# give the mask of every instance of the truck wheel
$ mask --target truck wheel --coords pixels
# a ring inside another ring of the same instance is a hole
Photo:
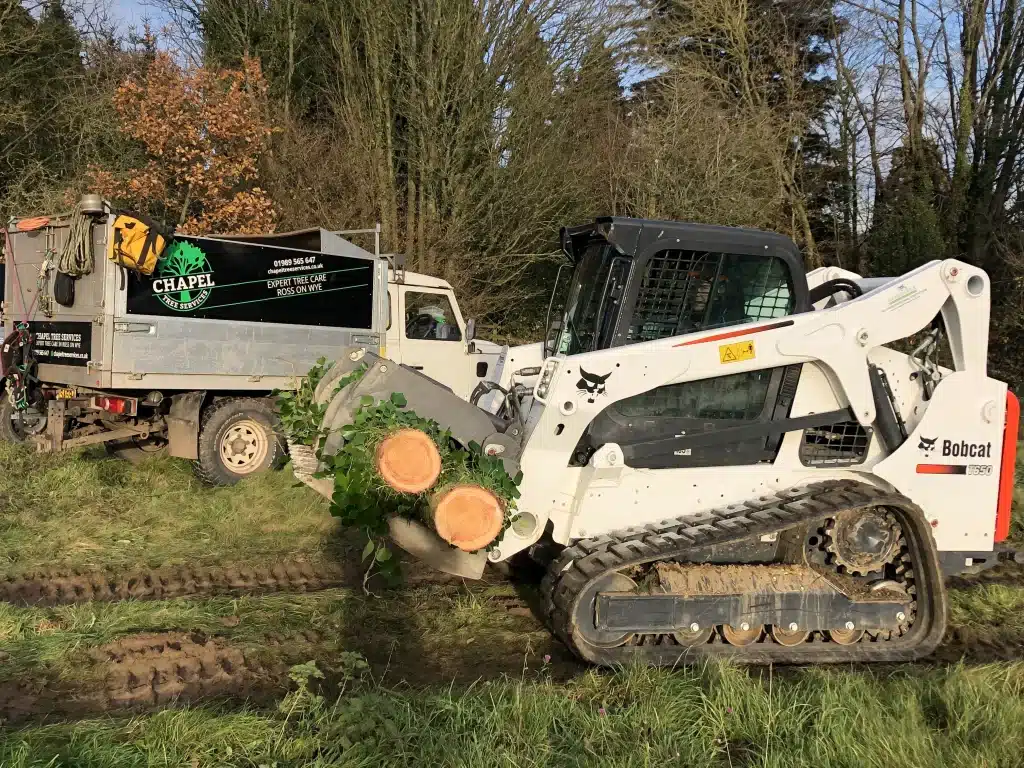
[[[22,411],[16,410],[9,398],[6,391],[0,393],[0,440],[7,442],[20,444],[25,442],[29,436],[42,433],[46,426],[46,415],[33,408]]]
[[[194,464],[196,474],[205,483],[218,486],[229,486],[248,476],[267,470],[280,463],[286,457],[286,448],[276,429],[277,418],[272,404],[266,400],[255,398],[226,398],[215,402],[203,411],[198,442],[198,459]]]

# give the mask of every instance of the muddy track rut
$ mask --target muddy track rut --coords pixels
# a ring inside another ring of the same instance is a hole
[[[46,570],[14,577],[0,577],[0,601],[22,606],[50,606],[98,601],[113,602],[130,599],[159,600],[183,597],[205,597],[229,595],[262,595],[280,592],[314,592],[337,587],[362,585],[362,569],[334,563],[314,563],[298,560],[287,560],[265,566],[233,565],[202,567],[177,566],[121,571],[80,571]],[[406,574],[409,585],[459,583],[460,579],[414,567]]]
[[[220,638],[211,638],[198,633],[175,632],[132,635],[90,650],[85,671],[89,679],[65,681],[46,674],[33,678],[0,682],[0,722],[14,724],[44,715],[57,718],[82,717],[118,710],[139,711],[169,706],[174,703],[219,697],[258,699],[280,692],[288,668],[282,663],[268,668],[248,657],[243,651]],[[298,652],[304,643],[294,642],[292,646]]]
[[[0,726],[45,720],[79,719],[106,713],[138,713],[218,699],[244,700],[265,705],[279,700],[292,687],[287,673],[292,664],[316,660],[331,679],[330,666],[342,649],[364,653],[376,678],[388,683],[407,682],[415,686],[488,679],[503,675],[541,674],[553,680],[568,679],[589,668],[548,635],[534,617],[527,600],[515,595],[490,595],[484,598],[489,609],[518,617],[507,633],[488,636],[487,642],[475,643],[469,637],[464,648],[448,648],[443,658],[435,658],[421,645],[415,655],[407,648],[390,646],[403,640],[404,632],[385,631],[385,636],[363,637],[359,627],[291,633],[270,633],[241,645],[231,639],[229,630],[212,636],[198,631],[140,632],[81,652],[81,663],[72,680],[44,667],[25,677],[0,681]],[[1024,637],[1018,643],[1002,638],[991,643],[953,627],[935,655],[918,666],[962,660],[973,663],[1024,658]],[[305,587],[324,583],[323,573],[316,580],[307,573]],[[232,581],[226,585],[232,589],[247,588],[250,581]]]
[[[425,685],[457,678],[465,682],[504,674],[516,676],[524,672],[524,650],[528,650],[529,667],[565,680],[584,668],[564,649],[554,649],[554,641],[530,649],[522,639],[536,628],[526,605],[515,596],[487,597],[491,609],[522,618],[518,626],[525,634],[511,632],[496,638],[498,642],[441,660],[410,655],[390,648],[379,638],[353,637],[343,630],[270,633],[240,644],[227,633],[212,635],[197,631],[139,632],[80,652],[72,679],[47,666],[20,677],[0,681],[0,727],[44,720],[75,720],[107,713],[139,713],[219,699],[244,700],[258,704],[274,704],[293,686],[288,675],[291,666],[314,659],[327,676],[324,693],[332,691],[332,667],[342,650],[360,649],[367,656],[374,678]],[[547,652],[549,661],[541,662]]]

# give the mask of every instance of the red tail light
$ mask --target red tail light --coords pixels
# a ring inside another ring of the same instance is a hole
[[[1009,536],[1014,487],[1018,431],[1020,418],[1020,405],[1017,397],[1008,390],[1006,405],[1006,416],[1000,473],[1000,479],[995,530],[995,542],[1002,542]]]
[[[92,398],[92,403],[95,408],[106,411],[113,414],[124,415],[135,415],[136,411],[136,401],[131,398],[127,398],[108,396],[96,396]]]

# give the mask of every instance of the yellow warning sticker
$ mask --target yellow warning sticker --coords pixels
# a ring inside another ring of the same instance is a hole
[[[756,357],[753,341],[747,340],[743,341],[719,346],[720,363],[730,363],[753,359]]]

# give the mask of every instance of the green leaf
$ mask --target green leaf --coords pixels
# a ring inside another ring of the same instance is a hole
[[[517,486],[520,485],[523,479],[523,472],[520,470],[513,479],[513,481]]]
[[[385,562],[391,558],[391,553],[389,549],[383,546],[377,549],[376,558],[377,562]]]
[[[373,554],[376,544],[373,540],[367,541],[367,543],[362,552],[361,559],[365,561],[369,556]],[[378,552],[378,560],[380,558]]]
[[[390,397],[390,401],[398,408],[402,408],[406,407],[408,401],[404,394],[399,392],[393,392]]]
[[[374,399],[372,395],[363,395],[360,399],[360,405],[363,407],[371,407],[374,403]]]

